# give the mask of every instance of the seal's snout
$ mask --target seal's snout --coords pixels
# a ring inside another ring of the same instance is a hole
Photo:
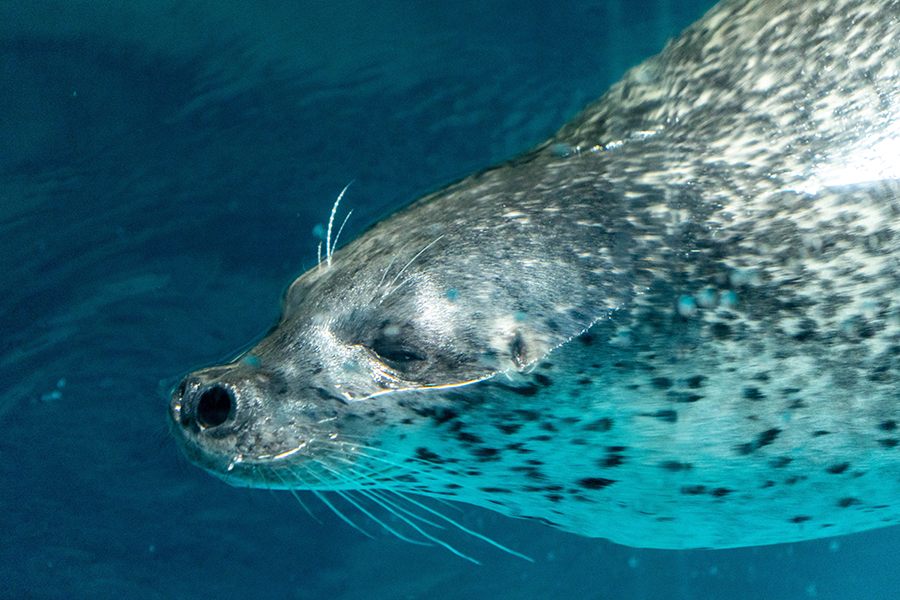
[[[195,432],[214,429],[223,425],[234,419],[236,402],[232,391],[218,384],[207,387],[191,381],[189,377],[181,383],[173,393],[170,405],[170,415],[173,421],[186,430]]]

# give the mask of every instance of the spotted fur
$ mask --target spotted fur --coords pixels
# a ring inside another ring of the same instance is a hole
[[[900,234],[900,3],[883,0],[755,0],[721,3],[654,58],[637,67],[549,141],[517,159],[448,186],[390,217],[295,281],[285,298],[283,318],[269,336],[237,362],[192,373],[173,393],[170,412],[175,434],[193,461],[233,483],[268,487],[409,492],[464,501],[572,531],[636,546],[667,548],[748,546],[866,530],[900,521],[900,402]]]

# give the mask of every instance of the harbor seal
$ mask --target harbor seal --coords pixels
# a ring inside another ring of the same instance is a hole
[[[235,485],[339,492],[391,510],[414,527],[429,515],[417,495],[467,502],[639,548],[721,548],[786,542],[866,530],[900,521],[900,234],[900,3],[884,0],[752,0],[722,2],[653,58],[636,67],[548,141],[520,157],[447,186],[401,210],[339,250],[328,231],[324,260],[289,286],[278,325],[257,345],[232,363],[192,372],[173,391],[168,412],[175,436],[191,461]]]

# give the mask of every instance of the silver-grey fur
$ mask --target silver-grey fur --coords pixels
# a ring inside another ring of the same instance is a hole
[[[233,483],[282,488],[395,490],[460,500],[630,545],[665,548],[744,546],[798,540],[868,529],[900,521],[900,234],[900,3],[885,1],[753,0],[721,3],[654,58],[638,66],[549,141],[519,158],[446,187],[380,223],[297,280],[286,295],[282,320],[260,344],[234,363],[193,373],[174,391],[169,411],[176,436],[193,461]]]

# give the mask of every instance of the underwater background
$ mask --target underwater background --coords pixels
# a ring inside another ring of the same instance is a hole
[[[442,538],[483,564],[468,563],[440,547],[409,544],[390,536],[337,498],[332,501],[374,537],[355,531],[308,493],[299,494],[313,517],[288,493],[230,487],[188,464],[167,434],[167,394],[187,370],[228,359],[260,337],[277,319],[280,295],[292,279],[315,264],[319,237],[336,195],[353,180],[340,208],[354,211],[341,238],[344,243],[388,213],[443,184],[507,158],[545,139],[615,80],[712,7],[711,0],[433,1],[399,0],[314,2],[263,0],[5,0],[0,3],[0,598],[78,598],[495,599],[897,598],[900,531],[895,528],[805,543],[724,551],[659,551],[627,548],[463,505],[440,508],[462,524],[535,559],[532,564],[456,530],[441,531]]]

